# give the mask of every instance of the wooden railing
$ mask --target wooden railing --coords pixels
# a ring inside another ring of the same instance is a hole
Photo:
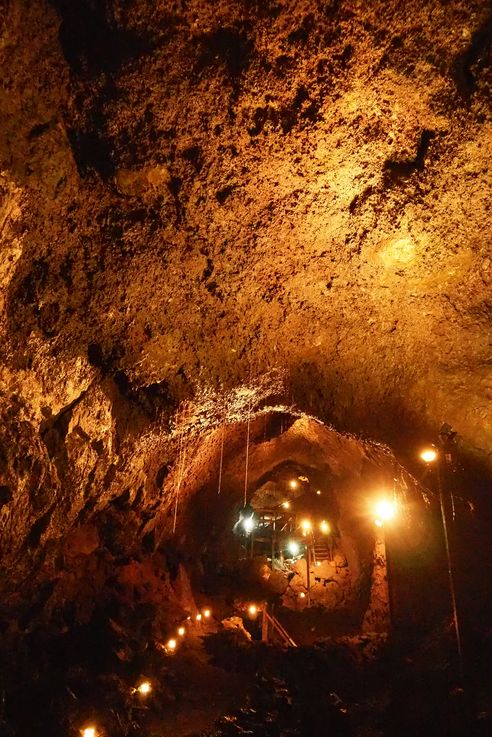
[[[272,641],[275,636],[279,639],[284,646],[291,647],[297,647],[297,645],[276,617],[268,613],[266,606],[266,604],[262,611],[262,641],[267,642]]]

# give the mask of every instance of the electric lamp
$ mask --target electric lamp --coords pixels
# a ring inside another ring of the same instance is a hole
[[[285,509],[289,509],[290,507],[291,506],[289,501],[286,501],[282,503],[282,507]]]
[[[87,727],[82,729],[81,732],[82,737],[97,737],[97,731],[95,727],[93,726],[89,726]]]
[[[420,458],[426,463],[431,463],[436,461],[438,457],[438,455],[437,451],[433,448],[427,448],[429,449],[424,449],[420,454]]]
[[[173,652],[175,651],[177,646],[177,642],[176,639],[172,638],[166,643],[166,649],[169,651]]]
[[[151,683],[147,681],[144,681],[138,685],[137,690],[139,694],[143,695],[147,695],[152,691],[152,687]],[[168,645],[169,647],[169,642]]]
[[[300,598],[305,598],[306,596],[305,592],[302,592],[299,594]]]
[[[388,521],[394,518],[396,514],[396,505],[394,502],[387,499],[383,499],[378,501],[375,506],[376,518],[384,522]]]
[[[254,515],[251,515],[251,516],[244,519],[243,522],[243,527],[246,533],[248,533],[252,532],[256,525],[254,519]]]
[[[203,616],[206,618],[210,618],[211,614],[211,610],[207,608],[208,609],[203,610]]]
[[[316,493],[316,495],[320,495],[322,494],[321,490],[317,490]]]
[[[289,481],[289,484],[290,488],[294,490],[298,488],[298,481],[295,479],[293,479]]]
[[[300,554],[300,547],[299,543],[294,540],[288,542],[287,547],[288,552],[294,557]]]
[[[320,524],[320,529],[323,534],[329,534],[331,530],[329,523],[325,520],[323,520]]]
[[[202,620],[202,614],[200,613],[198,613],[195,618],[197,622]]]
[[[182,626],[178,628],[177,632],[180,637],[182,637],[184,636],[186,631],[185,629],[186,628]]]
[[[256,605],[255,604],[251,604],[248,608],[248,614],[251,616],[256,616],[258,609]]]
[[[301,529],[302,529],[304,533],[306,533],[312,530],[312,525],[310,521],[311,520],[305,519],[301,521]]]

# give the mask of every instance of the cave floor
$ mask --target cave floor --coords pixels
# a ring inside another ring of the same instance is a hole
[[[172,679],[179,687],[173,690],[173,694],[170,700],[155,718],[149,720],[149,726],[152,734],[172,735],[176,737],[187,737],[192,734],[197,734],[206,729],[224,714],[240,708],[248,682],[242,673],[224,670],[209,663],[203,648],[198,646],[189,651],[185,656],[177,656],[173,664]]]
[[[11,660],[9,685],[0,712],[0,734],[4,737],[31,737],[43,734],[53,737],[80,736],[83,724],[96,723],[99,737],[265,737],[469,737],[489,737],[492,732],[492,700],[490,654],[484,646],[473,653],[474,667],[469,668],[465,691],[460,687],[454,644],[447,623],[423,638],[415,633],[389,638],[376,633],[341,637],[321,637],[314,643],[284,649],[249,639],[243,630],[218,629],[216,621],[181,641],[175,653],[166,655],[143,634],[116,629],[105,619],[64,635],[36,632],[26,644],[25,656]],[[141,699],[132,687],[145,679],[152,683],[152,693]]]
[[[472,704],[456,683],[452,652],[443,650],[433,663],[423,655],[412,657],[380,635],[368,635],[320,640],[315,644],[285,650],[260,643],[240,642],[220,633],[204,637],[200,649],[200,664],[197,668],[197,656],[174,660],[177,670],[188,678],[187,688],[179,696],[172,711],[153,722],[151,735],[189,737],[315,737],[408,737],[465,737],[489,735],[492,722],[492,709],[482,710],[477,718],[477,703]]]

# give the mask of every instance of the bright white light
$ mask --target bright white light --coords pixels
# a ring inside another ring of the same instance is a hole
[[[312,524],[310,520],[306,519],[305,519],[301,521],[301,529],[306,533],[312,530]]]
[[[287,545],[287,549],[290,554],[294,557],[300,554],[300,547],[299,543],[294,540],[291,540]]]
[[[291,506],[289,501],[286,501],[282,503],[282,507],[285,509],[289,509],[290,507]]]
[[[81,730],[82,737],[97,737],[97,733],[95,727],[91,726],[92,727],[87,727]]]
[[[137,690],[141,695],[146,695],[150,693],[152,689],[152,686],[150,682],[146,681],[143,682],[138,685]]]
[[[394,518],[396,511],[396,504],[388,499],[383,499],[378,502],[375,506],[376,518],[384,522],[386,522]]]
[[[289,481],[289,485],[291,489],[297,489],[299,485],[298,481],[295,479],[293,479]]]
[[[319,567],[321,566],[321,562],[320,561],[316,561],[316,566]]]
[[[258,610],[256,605],[255,604],[251,604],[248,608],[248,613],[250,616],[254,616],[256,615]]]
[[[200,613],[198,613],[195,618],[197,622],[202,620],[202,614]]]
[[[378,519],[375,519],[375,522],[376,526],[381,527],[383,526],[383,524],[382,520]]]
[[[211,611],[210,609],[207,609],[203,610],[203,615],[205,618],[209,618],[211,615]]]
[[[305,598],[306,596],[305,592],[302,592],[299,594],[300,598]]]
[[[320,529],[323,534],[329,534],[331,530],[329,523],[325,520],[323,520],[320,524]]]
[[[317,490],[316,493],[317,495],[321,495],[322,494],[321,490]]]
[[[436,450],[431,448],[423,450],[420,454],[420,457],[424,462],[429,463],[436,461],[438,454]]]
[[[250,533],[255,527],[254,514],[249,517],[244,519],[243,522],[243,526],[244,530],[248,533]]]
[[[185,629],[186,628],[182,626],[180,627],[179,627],[177,632],[180,637],[182,637],[184,636],[186,631]]]
[[[174,651],[175,650],[177,646],[177,642],[176,639],[172,638],[166,643],[166,649],[170,651]]]

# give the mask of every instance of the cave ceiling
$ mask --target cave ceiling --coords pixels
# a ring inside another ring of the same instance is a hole
[[[210,409],[208,421],[196,410],[197,428],[237,419],[270,396],[335,426],[394,446],[436,435],[444,420],[458,432],[464,446],[487,461],[492,451],[492,366],[490,209],[492,136],[491,14],[485,0],[363,2],[359,0],[251,2],[230,1],[78,0],[10,0],[2,14],[0,112],[0,306],[3,509],[13,529],[22,516],[33,547],[57,519],[77,520],[90,499],[93,510],[107,491],[138,499],[138,490],[152,476],[148,516],[159,502],[159,488],[176,459],[176,442],[165,444],[183,401]],[[241,405],[241,386],[255,387]]]

